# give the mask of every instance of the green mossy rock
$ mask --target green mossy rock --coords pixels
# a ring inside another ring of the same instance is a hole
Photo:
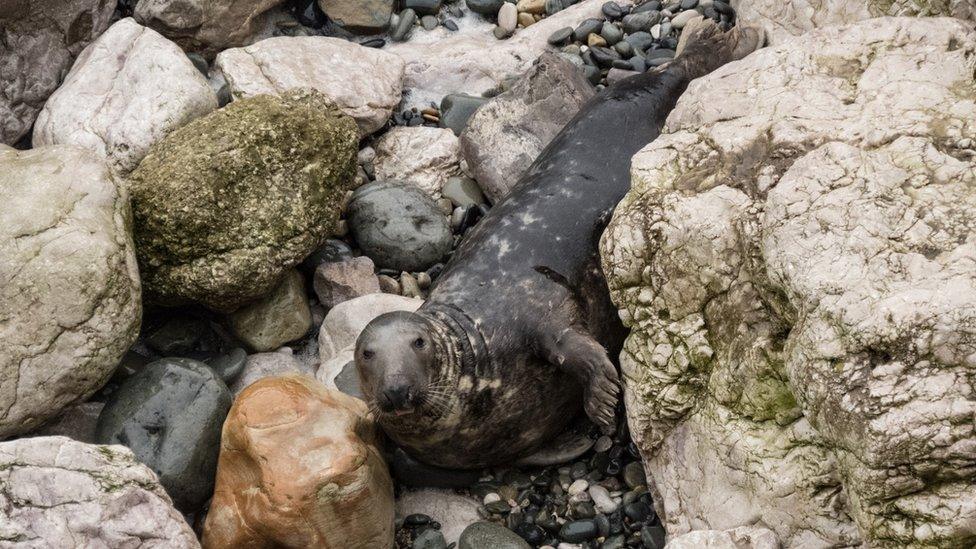
[[[279,96],[258,96],[237,101],[177,130],[155,145],[129,178],[133,206],[137,253],[147,299],[170,306],[193,301],[227,313],[267,293],[278,283],[283,273],[313,251],[333,230],[345,191],[353,185],[358,141],[356,123],[315,90],[295,90]]]

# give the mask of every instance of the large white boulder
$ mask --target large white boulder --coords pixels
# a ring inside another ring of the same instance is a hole
[[[381,129],[401,100],[404,63],[400,58],[383,50],[365,47],[339,38],[314,36],[310,37],[283,37],[269,38],[243,48],[236,48],[223,51],[216,58],[215,69],[223,74],[235,99],[261,94],[279,94],[289,89],[309,87],[316,89],[338,105],[341,110],[355,119],[362,137]]]
[[[759,25],[765,30],[769,44],[776,44],[814,29],[836,25],[845,24],[880,16],[951,16],[976,22],[976,0],[891,0],[884,2],[865,0],[792,0],[785,2],[781,0],[731,0],[732,7],[736,9],[737,22]]]
[[[105,161],[94,153],[78,147],[61,145],[21,151],[0,147],[0,311],[0,438],[27,432],[70,405],[87,399],[108,380],[137,335],[141,318],[140,284],[131,233],[131,214],[126,193]]]
[[[450,177],[462,174],[460,164],[461,160],[459,140],[452,130],[444,128],[398,126],[388,130],[375,144],[376,156],[374,163],[376,179],[397,180],[416,186],[435,199],[440,197],[442,188]]]
[[[969,24],[950,18],[883,18],[815,31],[753,54],[692,83],[669,118],[661,136],[633,157],[633,188],[618,207],[601,245],[612,296],[631,332],[621,357],[629,424],[644,459],[659,510],[671,534],[758,524],[773,529],[785,546],[969,547],[976,541],[976,390],[976,238],[971,229],[976,223],[976,34]]]
[[[111,547],[192,549],[200,547],[194,532],[175,508],[152,470],[137,461],[130,450],[122,446],[104,446],[81,443],[65,437],[35,437],[0,443],[0,545],[11,549],[47,547]]]
[[[128,18],[116,23],[80,54],[61,87],[51,96],[38,116],[33,135],[33,145],[74,144],[90,149],[109,159],[110,163],[122,173],[132,170],[146,154],[150,146],[174,129],[218,108],[217,98],[205,79],[179,47],[154,31]]]

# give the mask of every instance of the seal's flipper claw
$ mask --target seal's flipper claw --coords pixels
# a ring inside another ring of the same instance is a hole
[[[620,389],[619,376],[605,349],[590,335],[579,329],[567,328],[555,337],[547,338],[542,344],[548,360],[579,379],[584,388],[584,409],[591,420],[605,431],[615,429],[615,411]]]

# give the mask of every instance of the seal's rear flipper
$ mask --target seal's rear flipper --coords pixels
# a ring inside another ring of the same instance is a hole
[[[676,49],[676,61],[689,71],[691,78],[702,76],[727,63],[741,59],[764,45],[766,37],[762,27],[751,25],[738,25],[725,32],[712,20],[698,16],[686,23]]]
[[[569,327],[558,333],[544,337],[540,343],[546,360],[578,378],[584,387],[584,410],[589,418],[606,432],[612,432],[615,428],[615,410],[620,389],[619,376],[605,349],[589,334],[577,328]]]

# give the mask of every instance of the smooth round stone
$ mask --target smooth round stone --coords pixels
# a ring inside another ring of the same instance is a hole
[[[623,510],[625,515],[633,522],[643,522],[651,518],[653,512],[649,505],[642,501],[639,500],[625,505]]]
[[[590,49],[591,54],[598,65],[608,67],[612,65],[613,61],[620,58],[619,54],[614,50],[604,47],[597,46]]]
[[[455,207],[463,207],[472,206],[485,203],[485,198],[476,181],[467,177],[455,176],[448,179],[441,191],[443,196],[451,201]]]
[[[463,94],[449,94],[442,99],[440,107],[440,127],[451,129],[458,137],[466,127],[469,120],[476,110],[489,101],[487,98],[479,97]]]
[[[712,7],[721,14],[730,16],[734,14],[733,8],[727,3],[723,1],[719,0],[713,0]]]
[[[514,32],[499,26],[495,26],[492,32],[496,39],[501,40],[505,39],[511,36]]]
[[[550,35],[548,39],[548,43],[554,45],[562,45],[566,43],[570,38],[573,34],[573,29],[570,27],[566,27],[559,29]]]
[[[228,385],[232,383],[243,371],[246,363],[247,354],[244,348],[235,348],[229,352],[212,359],[208,363],[211,369]]]
[[[398,448],[394,451],[391,468],[394,478],[402,485],[410,487],[455,488],[467,488],[479,480],[480,472],[476,470],[457,470],[441,468],[422,463],[409,456],[404,450]]]
[[[635,72],[629,60],[617,59],[612,61],[612,68],[619,69],[627,71]]]
[[[600,545],[600,549],[623,549],[625,545],[626,538],[622,535],[617,534],[608,538]]]
[[[604,15],[609,19],[614,20],[619,19],[624,16],[625,11],[620,5],[615,2],[611,1],[603,4],[601,10]]]
[[[591,485],[588,491],[595,507],[598,512],[605,514],[613,513],[620,506],[611,497],[608,490],[604,487],[599,485]]]
[[[580,519],[591,519],[595,517],[596,513],[594,505],[589,501],[582,501],[574,504],[573,507],[573,517]]]
[[[603,25],[603,21],[596,19],[587,19],[580,23],[573,32],[573,37],[576,42],[584,42],[590,34],[599,32]]]
[[[500,525],[489,522],[477,522],[468,526],[462,533],[458,541],[457,549],[531,549],[530,545],[516,533]]]
[[[612,45],[616,44],[623,38],[624,34],[620,28],[614,24],[608,21],[603,24],[600,34],[605,40],[607,44]]]
[[[456,22],[452,20],[448,19],[441,24],[450,31],[455,32],[459,30],[459,28]]]
[[[660,12],[654,11],[631,13],[624,17],[621,24],[624,32],[629,33],[634,33],[643,31],[647,31],[655,24],[660,21],[661,17]]]
[[[632,11],[632,13],[638,13],[646,11],[659,11],[662,5],[660,1],[656,0],[651,0],[635,7]]]
[[[401,4],[403,8],[414,10],[417,14],[424,15],[436,15],[441,9],[442,0],[402,0]]]
[[[641,529],[640,534],[641,541],[646,549],[664,549],[665,545],[666,535],[665,530],[659,525],[652,526],[646,526]]]
[[[545,13],[548,15],[552,15],[559,12],[563,10],[565,6],[561,0],[546,0],[545,5]]]
[[[436,16],[430,15],[426,15],[421,18],[421,24],[425,30],[433,30],[439,26],[439,21]]]
[[[646,485],[646,475],[642,463],[639,461],[635,461],[626,465],[623,470],[623,477],[624,481],[629,488],[633,488]]]
[[[623,57],[628,58],[632,57],[634,54],[634,49],[632,45],[625,40],[623,40],[618,42],[614,45],[614,49]]]
[[[149,364],[121,384],[107,399],[96,426],[96,441],[101,444],[121,444],[132,450],[137,460],[153,469],[178,509],[188,513],[198,510],[212,495],[220,443],[222,425],[231,405],[232,397],[226,385],[209,366],[195,360],[179,358],[165,358]]]
[[[306,276],[311,277],[319,265],[326,263],[343,261],[351,258],[354,256],[352,248],[343,241],[336,239],[328,239],[305,259],[300,265],[300,269]]]
[[[567,491],[570,496],[574,496],[581,493],[586,491],[589,485],[587,481],[582,479],[578,479],[573,482],[569,487]]]
[[[590,65],[586,65],[584,68],[584,75],[590,83],[595,85],[601,81],[602,75],[600,71],[597,67]]]
[[[197,69],[205,76],[207,76],[209,71],[209,67],[208,63],[205,58],[201,55],[197,53],[187,53],[186,55]]]
[[[568,522],[563,525],[559,532],[559,539],[566,542],[573,543],[579,543],[596,538],[598,534],[598,528],[593,520],[586,519]]]
[[[502,5],[498,12],[498,27],[510,33],[515,31],[518,23],[518,11],[515,4],[507,3]]]
[[[438,530],[431,528],[429,528],[420,533],[415,539],[412,545],[412,549],[447,549],[447,543],[442,533]]]
[[[359,187],[350,201],[347,216],[350,230],[360,248],[378,267],[411,272],[421,271],[440,261],[450,250],[454,239],[446,216],[442,214],[437,204],[418,188],[396,181],[378,181]]]
[[[519,536],[534,547],[541,545],[545,541],[547,536],[545,531],[540,526],[526,522],[521,522],[512,530]]]
[[[417,13],[412,9],[404,9],[399,15],[397,22],[391,33],[391,39],[395,41],[402,41],[406,39],[412,31],[415,22],[417,18]]]
[[[466,0],[466,3],[469,9],[474,12],[482,15],[493,16],[497,14],[505,2],[502,0]]]
[[[675,16],[671,20],[671,24],[674,28],[678,29],[682,29],[691,19],[700,15],[697,11],[693,10],[686,10],[688,11],[683,11]]]

